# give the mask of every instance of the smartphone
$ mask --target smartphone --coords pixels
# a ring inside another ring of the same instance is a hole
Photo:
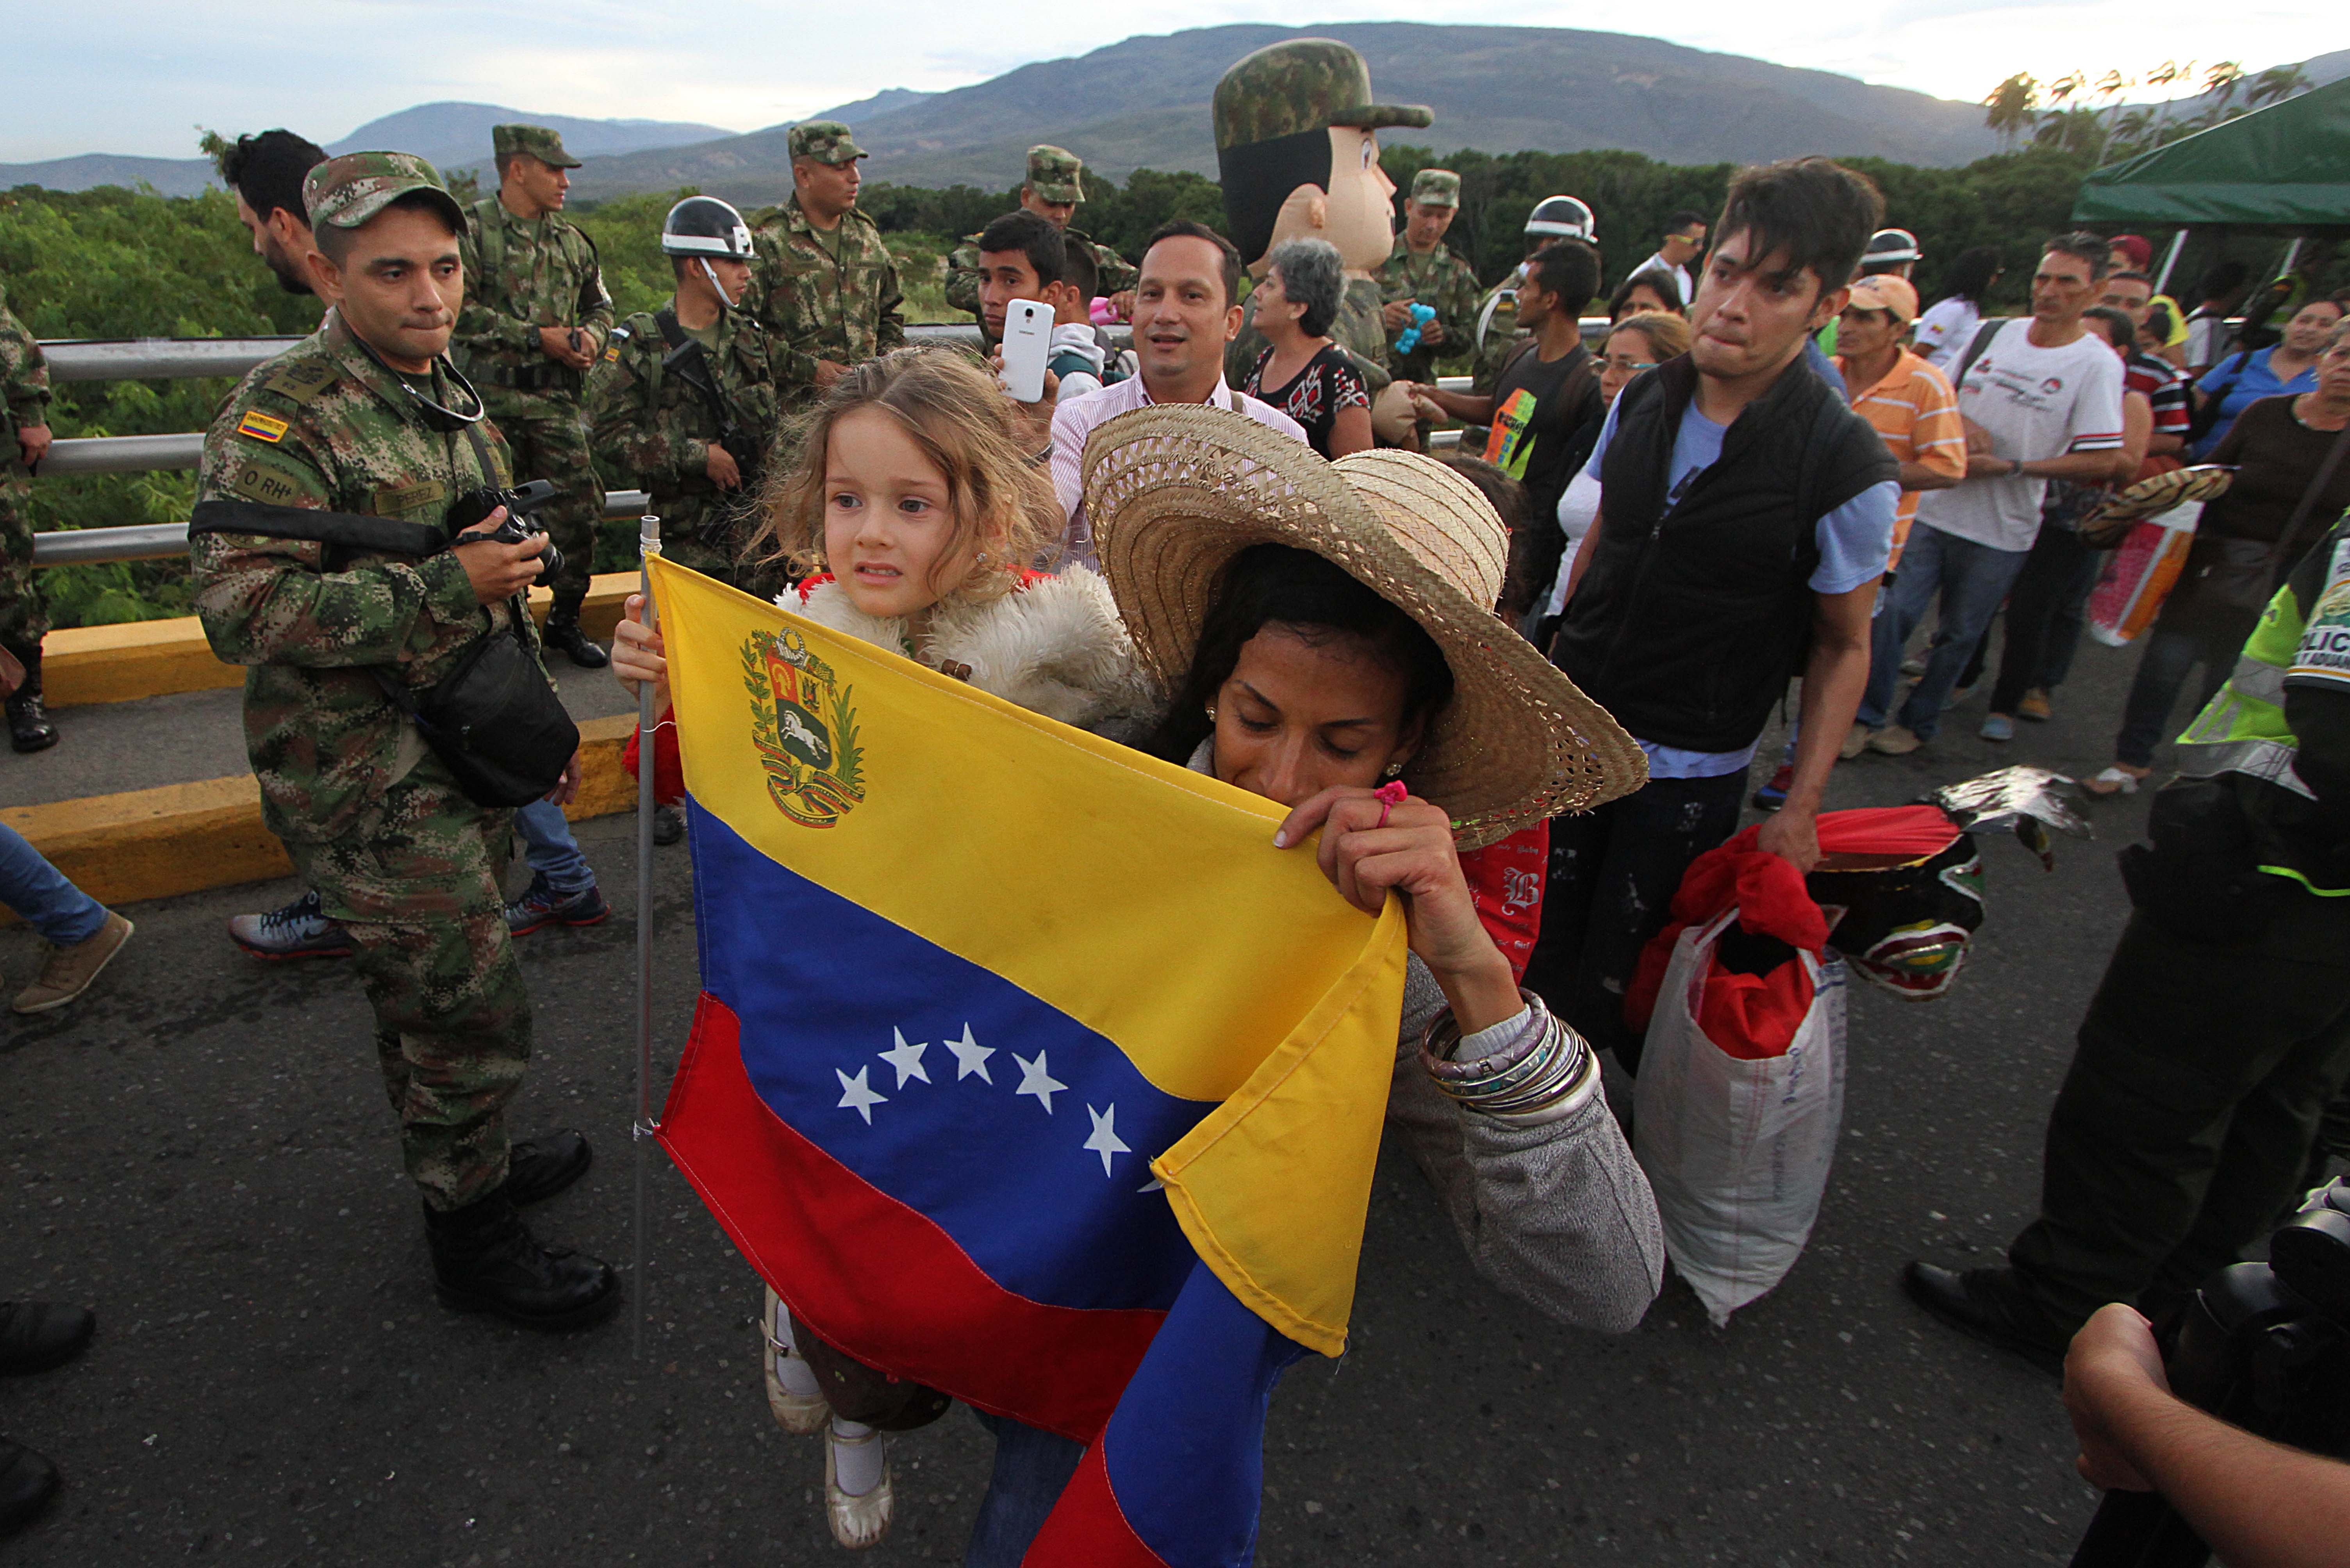
[[[1044,397],[1045,376],[1055,322],[1053,308],[1040,302],[1014,298],[1006,306],[1002,350],[1003,365],[999,379],[1006,393],[1015,401],[1033,404]]]

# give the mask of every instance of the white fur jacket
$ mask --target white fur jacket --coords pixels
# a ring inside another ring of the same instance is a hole
[[[839,583],[829,579],[778,596],[778,604],[827,628],[917,659],[931,668],[963,667],[969,683],[997,697],[1063,722],[1127,741],[1138,735],[1156,715],[1157,705],[1105,580],[1094,571],[1077,567],[1059,576],[1036,575],[1013,592],[984,603],[949,602],[933,616],[925,647],[912,648],[903,618],[878,619],[857,609]]]

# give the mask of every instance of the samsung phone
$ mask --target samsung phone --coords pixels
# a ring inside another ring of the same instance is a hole
[[[999,381],[1015,402],[1033,403],[1042,400],[1055,317],[1053,308],[1040,302],[1014,298],[1006,306],[1002,349],[1003,364]]]

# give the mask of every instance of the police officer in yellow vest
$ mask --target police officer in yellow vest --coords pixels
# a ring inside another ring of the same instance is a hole
[[[2150,845],[2126,850],[2122,867],[2135,909],[2088,1012],[2047,1132],[2042,1214],[2011,1244],[2008,1268],[1955,1272],[1913,1262],[1906,1283],[1919,1303],[1965,1333],[2054,1366],[2080,1322],[2106,1302],[2129,1301],[2150,1315],[2178,1303],[2269,1229],[2301,1189],[2321,1113],[2350,1075],[2350,515],[2294,566],[2244,649],[2230,680],[2179,739],[2179,775],[2155,798]]]

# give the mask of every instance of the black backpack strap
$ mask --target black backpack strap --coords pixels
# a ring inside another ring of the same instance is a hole
[[[447,533],[432,525],[373,516],[244,501],[214,499],[197,503],[192,511],[190,535],[225,533],[311,541],[342,548],[421,557],[436,554],[448,546]]]
[[[733,407],[712,376],[704,346],[682,328],[675,315],[673,306],[666,306],[655,314],[655,322],[669,350],[660,362],[664,373],[678,377],[704,404],[720,427],[722,443],[733,440],[741,424]]]
[[[1988,348],[1999,331],[2012,318],[1993,317],[1983,321],[1960,360],[1955,372],[1950,379],[1955,390],[1973,364]]]

